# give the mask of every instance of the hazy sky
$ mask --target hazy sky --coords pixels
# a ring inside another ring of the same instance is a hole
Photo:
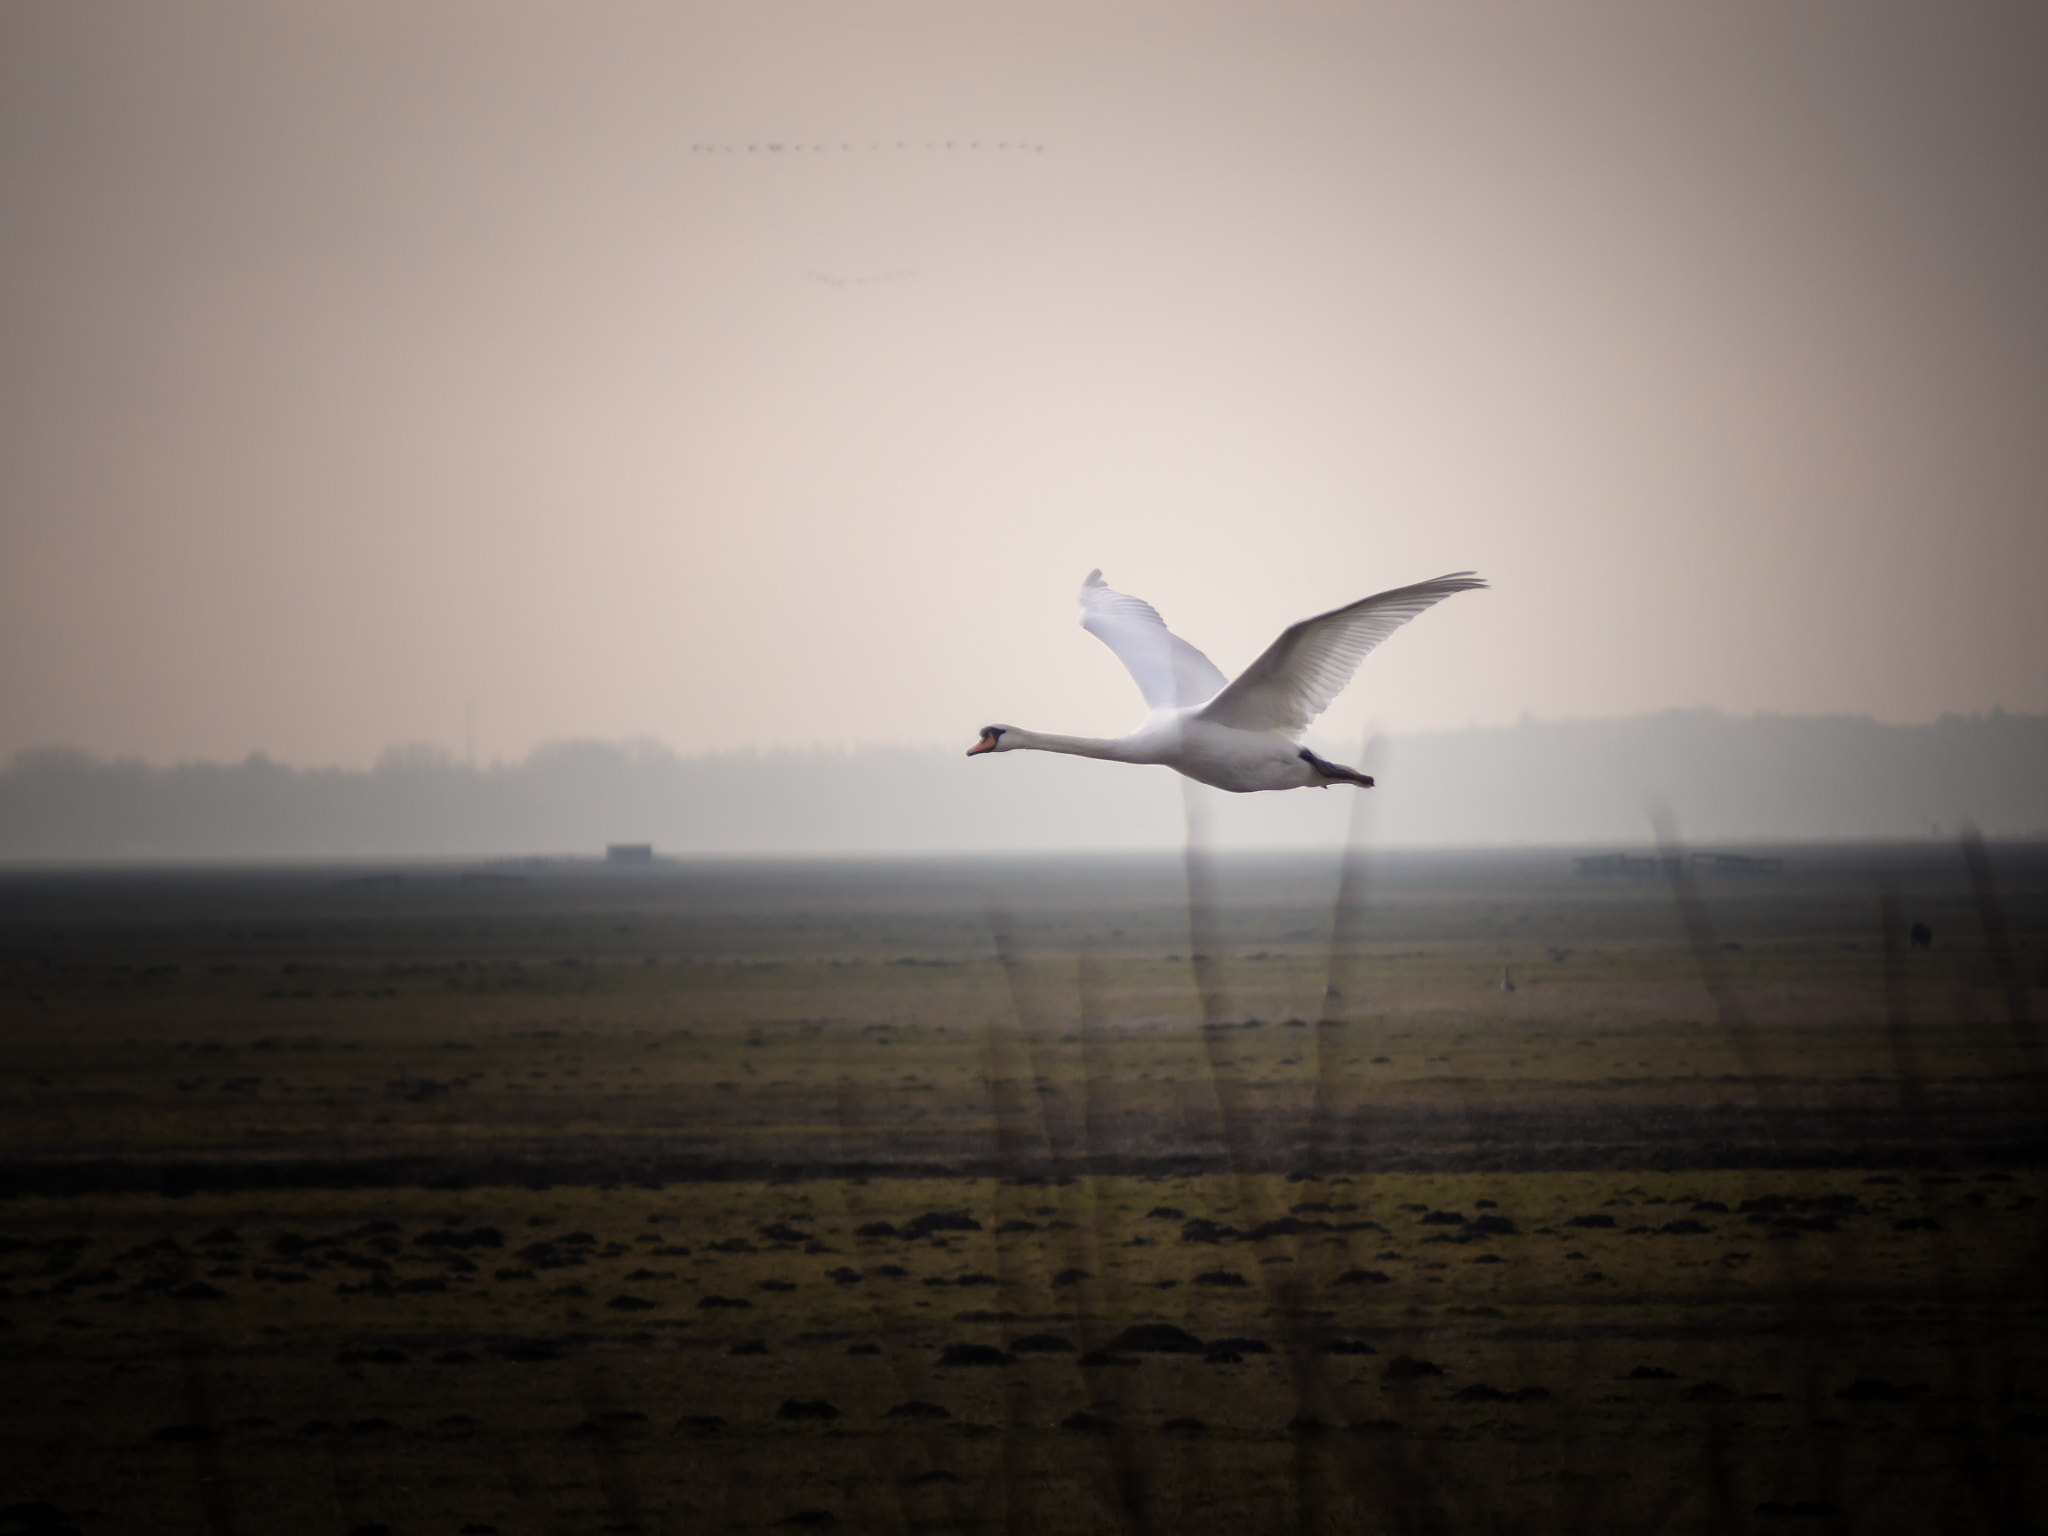
[[[970,740],[985,721],[1115,733],[1138,719],[1136,689],[1073,617],[1075,587],[1098,564],[1234,673],[1288,621],[1385,587],[1471,566],[1496,586],[1433,611],[1376,655],[1325,724],[1333,734],[1695,705],[1927,719],[1942,711],[2048,706],[2048,8],[2037,4],[1345,5],[433,4],[51,3],[0,7],[0,750],[60,743],[148,755],[361,762],[404,739],[513,755],[548,737],[653,735],[679,748]]]

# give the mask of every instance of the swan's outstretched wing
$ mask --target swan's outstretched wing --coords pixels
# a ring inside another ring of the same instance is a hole
[[[1089,573],[1079,594],[1082,626],[1110,647],[1133,675],[1149,707],[1154,709],[1189,706],[1213,698],[1227,681],[1203,653],[1170,632],[1156,610],[1143,600],[1111,590],[1098,570]]]
[[[1483,581],[1467,571],[1388,591],[1290,626],[1248,668],[1211,700],[1199,718],[1219,724],[1249,730],[1302,731],[1324,710],[1351,680],[1364,657],[1399,627],[1448,595],[1486,587]]]

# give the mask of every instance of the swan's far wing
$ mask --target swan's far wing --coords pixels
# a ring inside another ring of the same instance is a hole
[[[1135,679],[1150,709],[1195,705],[1214,697],[1227,680],[1204,654],[1169,631],[1157,611],[1143,600],[1110,590],[1098,569],[1087,577],[1079,596],[1082,625],[1113,650]]]
[[[1324,710],[1351,680],[1365,656],[1399,627],[1451,594],[1486,587],[1484,581],[1467,571],[1388,591],[1290,626],[1247,669],[1212,699],[1199,718],[1245,730],[1302,731]]]

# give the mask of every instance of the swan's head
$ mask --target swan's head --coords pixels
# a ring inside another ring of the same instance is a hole
[[[1007,750],[1004,741],[1005,736],[1012,728],[1001,725],[990,725],[982,728],[977,743],[969,748],[966,755],[972,756],[992,752]]]

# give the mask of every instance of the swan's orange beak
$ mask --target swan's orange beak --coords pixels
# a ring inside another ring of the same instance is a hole
[[[982,736],[976,744],[968,749],[966,755],[970,756],[983,754],[994,750],[998,738],[992,733],[987,733]]]

